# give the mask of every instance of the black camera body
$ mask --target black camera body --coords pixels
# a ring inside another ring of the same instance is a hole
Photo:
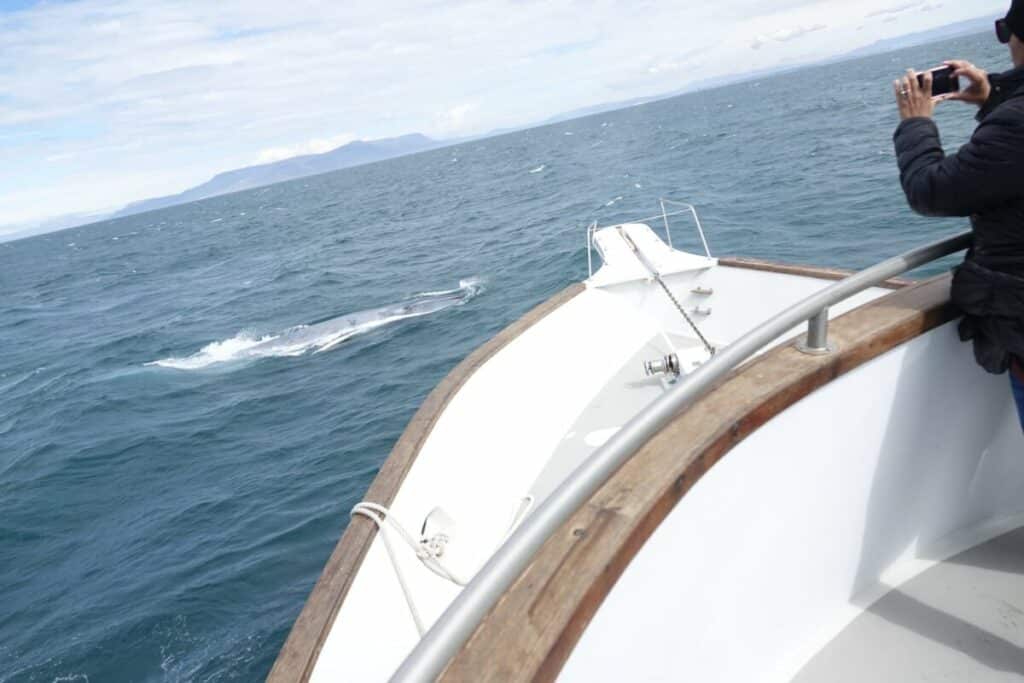
[[[934,97],[960,91],[959,77],[953,75],[954,69],[952,66],[941,66],[917,74],[918,84],[923,87],[924,83],[924,74],[930,72],[932,75],[932,90],[931,95]]]

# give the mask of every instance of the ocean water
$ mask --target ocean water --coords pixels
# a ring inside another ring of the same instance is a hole
[[[926,220],[910,215],[899,188],[891,142],[896,120],[890,81],[907,66],[926,67],[959,55],[995,70],[1009,66],[1005,48],[983,35],[762,79],[169,209],[0,245],[0,681],[248,681],[263,678],[356,504],[421,400],[462,357],[533,306],[586,274],[585,226],[654,214],[659,196],[690,201],[699,207],[713,253],[856,269],[965,226],[962,220]],[[937,114],[948,150],[966,141],[974,124],[968,106],[949,102]],[[680,224],[676,245],[697,249],[696,233]]]

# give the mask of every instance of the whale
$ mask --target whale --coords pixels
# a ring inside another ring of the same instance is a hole
[[[420,293],[400,302],[366,310],[353,312],[291,327],[278,333],[258,337],[246,332],[240,333],[231,338],[210,343],[192,355],[181,357],[172,357],[150,362],[145,365],[184,370],[195,370],[217,364],[275,357],[286,357],[325,352],[354,337],[402,320],[425,316],[467,303],[482,292],[483,286],[479,279],[473,278],[460,281],[459,286],[453,289]]]

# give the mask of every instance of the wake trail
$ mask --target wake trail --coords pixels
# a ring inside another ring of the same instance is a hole
[[[181,357],[171,357],[150,362],[144,365],[183,370],[198,370],[217,364],[275,357],[290,357],[327,351],[351,338],[402,320],[425,316],[467,303],[483,291],[483,283],[478,277],[460,281],[456,289],[422,292],[396,304],[347,314],[314,323],[293,327],[276,334],[257,336],[244,331],[230,338],[208,344],[192,355]]]

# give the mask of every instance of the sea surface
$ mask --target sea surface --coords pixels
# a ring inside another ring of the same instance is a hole
[[[0,681],[256,681],[265,676],[349,516],[420,401],[461,358],[535,305],[586,274],[585,226],[655,214],[659,197],[691,201],[699,208],[713,253],[855,269],[965,227],[963,220],[925,220],[910,214],[899,187],[890,138],[897,122],[890,82],[908,66],[927,68],[944,58],[965,57],[994,70],[1009,67],[1005,47],[984,35],[803,70],[168,209],[0,244]],[[974,126],[971,107],[947,102],[937,116],[948,149],[964,143]],[[697,250],[696,232],[682,221],[674,233],[677,246]]]

